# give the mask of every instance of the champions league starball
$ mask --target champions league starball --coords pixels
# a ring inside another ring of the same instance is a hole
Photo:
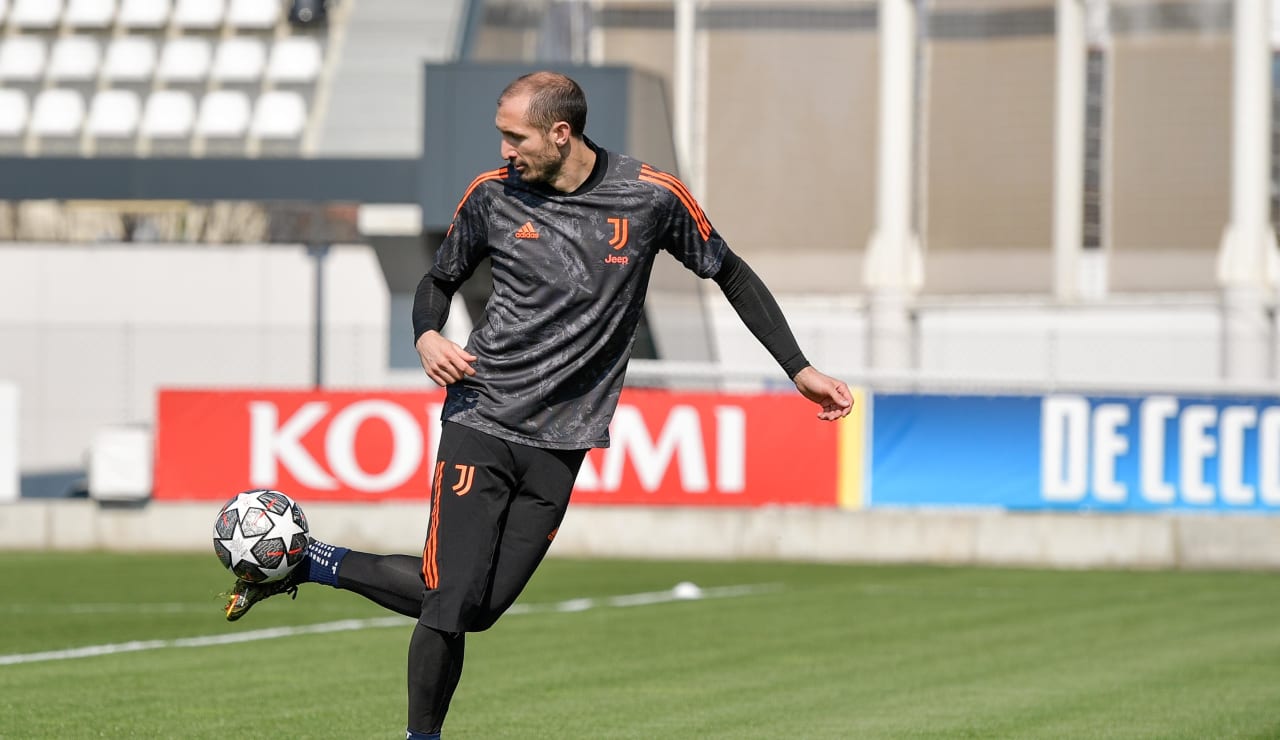
[[[284,579],[304,557],[309,540],[307,519],[300,506],[283,492],[264,489],[256,489],[239,493],[227,502],[219,512],[213,527],[213,548],[221,563],[238,578],[255,583],[264,583]]]

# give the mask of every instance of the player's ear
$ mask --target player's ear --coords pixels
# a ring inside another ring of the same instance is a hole
[[[559,121],[553,124],[549,132],[553,141],[558,146],[563,146],[567,144],[571,135],[571,129],[568,123],[563,121]]]

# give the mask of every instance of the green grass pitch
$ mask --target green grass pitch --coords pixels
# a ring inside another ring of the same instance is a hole
[[[1280,576],[1271,573],[1095,572],[757,563],[622,562],[551,559],[545,563],[513,612],[489,632],[469,636],[466,671],[445,730],[449,740],[504,738],[1280,738]],[[223,620],[217,595],[230,581],[211,555],[155,555],[7,553],[0,555],[0,625],[0,738],[401,738],[403,733],[405,652],[411,622],[378,620],[388,614],[353,595],[310,584],[295,601],[276,596],[233,625]],[[666,591],[685,580],[719,597],[620,606],[609,597]],[[222,636],[251,636],[270,627],[351,628],[218,644]],[[758,587],[734,596],[712,590],[729,585]],[[115,652],[79,658],[91,646],[114,646]]]

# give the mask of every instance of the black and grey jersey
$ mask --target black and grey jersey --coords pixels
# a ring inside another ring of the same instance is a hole
[[[490,258],[494,287],[482,318],[469,338],[466,349],[476,356],[475,374],[449,386],[442,418],[515,442],[548,448],[571,449],[608,446],[608,426],[616,406],[641,315],[653,262],[665,250],[700,277],[709,278],[719,271],[727,246],[679,179],[630,157],[592,146],[598,157],[591,176],[576,192],[562,193],[541,185],[523,183],[512,165],[477,176],[463,196],[431,271],[436,277],[455,284],[466,279],[483,259]]]

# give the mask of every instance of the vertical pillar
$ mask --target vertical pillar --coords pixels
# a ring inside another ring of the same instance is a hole
[[[325,290],[325,263],[331,246],[326,243],[307,244],[307,253],[314,259],[314,287],[313,328],[314,332],[313,385],[314,389],[321,389],[324,385],[325,323],[324,318]]]
[[[1218,253],[1218,278],[1222,293],[1222,376],[1229,380],[1259,380],[1269,376],[1271,328],[1267,309],[1277,272],[1277,242],[1269,220],[1270,176],[1271,77],[1270,20],[1269,0],[1237,0],[1234,7],[1233,84],[1230,217]]]
[[[913,104],[914,76],[914,48],[917,19],[912,0],[879,0],[880,74],[877,173],[877,197],[876,226],[866,252],[863,279],[869,295],[868,360],[871,369],[889,371],[909,370],[913,364],[913,335],[910,317],[910,301],[923,283],[923,259],[920,242],[912,224],[911,213],[913,179],[912,144],[916,127]]]
[[[1053,239],[1054,295],[1060,302],[1074,302],[1079,296],[1078,274],[1083,241],[1083,190],[1086,65],[1085,11],[1082,0],[1058,0],[1056,7],[1056,65],[1055,94]]]
[[[676,153],[680,168],[680,177],[696,198],[706,198],[703,108],[698,103],[705,98],[705,40],[701,39],[698,27],[698,17],[702,0],[675,0],[674,40],[675,54],[673,74],[674,116],[674,133]]]

